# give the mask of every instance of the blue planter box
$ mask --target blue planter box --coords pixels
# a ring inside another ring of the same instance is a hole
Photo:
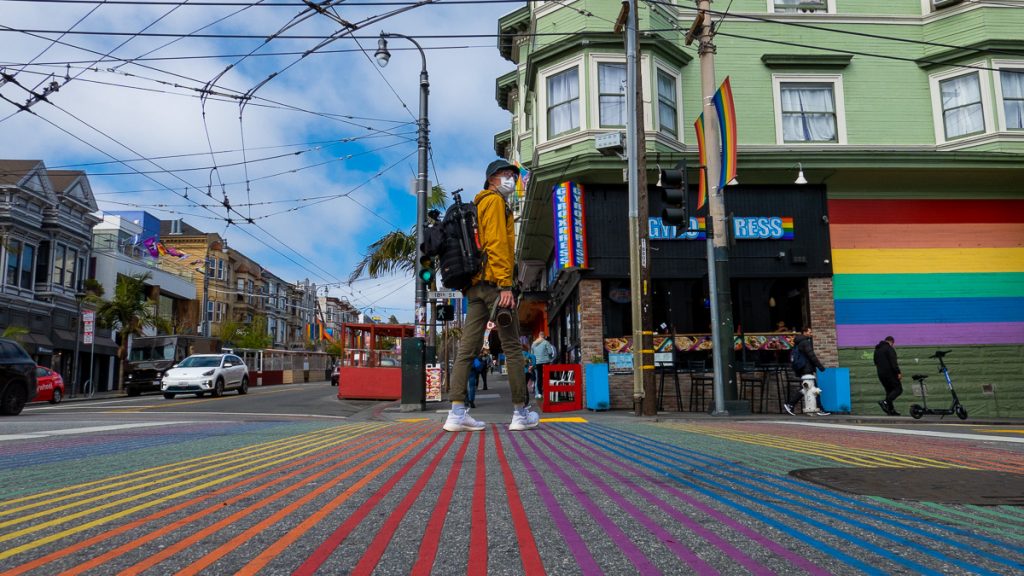
[[[851,413],[851,407],[849,368],[835,368],[829,367],[822,373],[818,373],[817,377],[818,385],[822,390],[820,398],[824,409],[834,413]]]
[[[608,365],[601,363],[585,364],[584,380],[586,403],[586,408],[590,410],[601,411],[610,409],[610,405],[608,369]]]

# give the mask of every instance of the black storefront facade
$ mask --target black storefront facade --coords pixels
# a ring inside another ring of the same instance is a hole
[[[815,347],[826,362],[835,356],[835,328],[831,282],[832,270],[827,204],[824,186],[729,186],[725,192],[726,213],[731,217],[732,233],[729,268],[738,362],[750,365],[782,361],[795,331],[809,325],[815,326]],[[631,295],[629,274],[628,197],[626,185],[578,183],[584,199],[586,265],[558,269],[559,219],[554,215],[554,254],[548,268],[549,301],[547,311],[548,328],[565,361],[585,363],[609,361],[611,408],[633,408],[631,365]],[[676,366],[685,366],[691,360],[705,360],[710,368],[710,337],[711,315],[707,268],[707,242],[703,223],[708,208],[691,212],[691,230],[684,232],[662,225],[659,217],[662,206],[658,189],[649,188],[650,215],[651,303],[656,349],[672,353]]]

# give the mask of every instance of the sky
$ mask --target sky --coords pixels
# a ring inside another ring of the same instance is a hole
[[[0,67],[15,80],[1,85],[0,158],[42,160],[49,169],[86,170],[100,210],[145,210],[162,219],[179,218],[201,230],[226,236],[228,243],[288,282],[309,279],[373,315],[413,320],[413,274],[346,282],[369,244],[395,228],[410,231],[415,219],[416,138],[421,58],[410,42],[399,37],[387,41],[392,60],[382,69],[373,58],[381,31],[416,37],[425,50],[430,83],[429,108],[431,156],[430,181],[449,190],[477,191],[487,163],[494,159],[493,135],[510,127],[510,117],[494,100],[495,79],[515,66],[499,56],[495,34],[499,17],[526,4],[518,1],[471,4],[429,4],[379,19],[404,5],[363,0],[335,3],[335,15],[358,29],[302,57],[343,26],[325,15],[312,13],[295,0],[235,0],[134,3],[0,1]],[[52,83],[60,88],[22,112],[16,107]],[[486,34],[482,39],[427,36]],[[250,35],[254,38],[206,37],[202,35]]]

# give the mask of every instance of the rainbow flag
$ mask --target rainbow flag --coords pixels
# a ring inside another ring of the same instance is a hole
[[[737,145],[738,141],[735,109],[729,76],[727,77],[714,96],[713,101],[716,108],[719,122],[721,142],[721,173],[719,187],[723,188],[737,176]]]
[[[783,235],[781,239],[786,240],[792,240],[794,237],[794,221],[793,217],[781,217],[782,223]]]
[[[511,162],[517,169],[519,173],[515,186],[515,194],[517,199],[522,200],[525,196],[530,176],[530,172],[518,162]]]
[[[701,209],[705,205],[707,198],[707,186],[706,157],[704,145],[704,135],[703,112],[695,122],[694,126],[696,131],[700,169],[699,176],[699,190],[697,204],[697,210]]]

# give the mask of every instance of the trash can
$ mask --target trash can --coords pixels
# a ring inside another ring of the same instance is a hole
[[[850,382],[849,368],[835,368],[829,367],[822,373],[818,373],[818,385],[822,391],[820,397],[823,409],[833,413],[851,413]]]
[[[588,410],[601,411],[610,409],[609,387],[609,377],[608,364],[604,363],[594,363],[585,365],[585,386],[586,406]]]

